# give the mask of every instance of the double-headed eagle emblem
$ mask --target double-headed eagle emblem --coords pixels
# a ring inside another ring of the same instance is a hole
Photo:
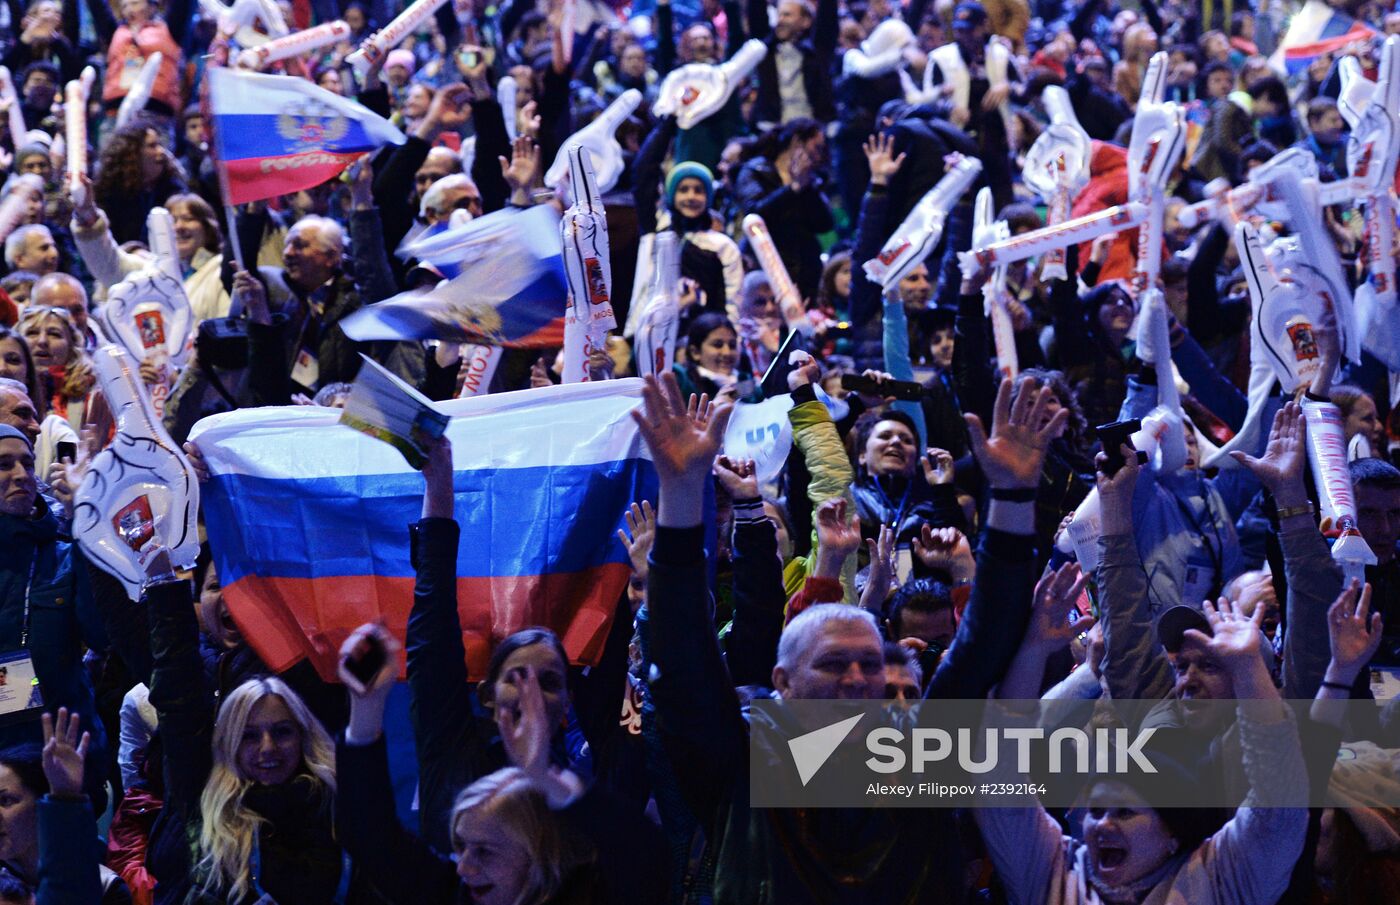
[[[299,150],[319,149],[339,140],[347,134],[350,122],[340,113],[329,106],[314,100],[303,100],[284,107],[277,119],[277,132],[282,138],[297,145]]]

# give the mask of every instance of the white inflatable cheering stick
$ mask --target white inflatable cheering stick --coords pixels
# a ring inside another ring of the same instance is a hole
[[[1088,183],[1090,174],[1091,140],[1078,121],[1066,89],[1052,84],[1044,89],[1041,100],[1050,116],[1050,124],[1034,142],[1026,155],[1023,170],[1024,180],[1047,204],[1046,226],[1052,227],[1067,221],[1074,199]],[[1041,275],[1044,280],[1067,278],[1065,248],[1058,248],[1045,253]]]
[[[1138,260],[1136,280],[1140,292],[1155,287],[1161,268],[1165,203],[1165,187],[1178,165],[1184,152],[1186,132],[1184,110],[1176,103],[1163,103],[1168,61],[1167,53],[1153,54],[1145,73],[1128,153],[1130,197],[1147,207],[1148,215],[1138,233]]]
[[[885,243],[877,257],[862,264],[868,277],[888,291],[892,288],[918,264],[926,260],[937,244],[942,234],[948,213],[973,184],[982,169],[980,161],[958,155],[934,187],[927,192]]]
[[[241,47],[248,48],[255,47],[288,33],[286,24],[275,4],[271,4],[272,14],[266,14],[262,0],[238,0],[227,6],[217,0],[200,0],[200,5],[205,17],[217,22],[219,32],[225,36],[234,38]],[[258,31],[254,26],[259,20],[263,21],[266,33]]]
[[[564,382],[582,382],[589,379],[589,353],[605,344],[608,331],[617,327],[611,303],[611,276],[606,214],[592,166],[589,149],[574,143],[566,151],[570,166],[570,181],[574,191],[574,203],[565,213],[560,223],[561,239],[566,274],[570,288],[570,304],[566,314],[564,354]]]
[[[1272,191],[1280,199],[1293,231],[1293,236],[1275,242],[1271,254],[1277,254],[1274,263],[1276,269],[1286,272],[1313,296],[1313,310],[1321,313],[1330,309],[1335,319],[1341,352],[1349,360],[1359,362],[1361,354],[1361,335],[1357,329],[1352,296],[1340,257],[1323,221],[1318,196],[1318,184],[1285,171],[1278,174],[1272,184]]]
[[[1179,220],[1184,227],[1193,228],[1211,219],[1227,217],[1231,226],[1246,214],[1255,213],[1270,219],[1287,219],[1287,211],[1274,189],[1274,181],[1286,171],[1302,179],[1318,182],[1319,170],[1316,158],[1304,148],[1291,148],[1283,151],[1253,169],[1243,184],[1232,189],[1223,177],[1205,185],[1206,199],[1181,209]],[[1349,203],[1355,198],[1355,185],[1349,180],[1340,180],[1319,185],[1319,202],[1326,206],[1339,203]]]
[[[0,66],[0,99],[6,102],[8,106],[8,126],[11,137],[11,144],[14,149],[18,149],[24,145],[28,130],[26,126],[19,98],[10,72],[7,67]]]
[[[846,51],[842,58],[843,75],[852,75],[863,78],[875,78],[893,71],[902,65],[904,48],[914,43],[915,38],[909,26],[900,18],[888,18],[878,24],[860,46]]]
[[[497,100],[502,110],[508,136],[513,143],[516,138],[518,126],[517,121],[518,114],[516,101],[517,85],[513,77],[506,75],[499,80],[497,86]]]
[[[237,65],[241,68],[259,70],[271,63],[309,52],[345,39],[352,33],[349,25],[341,20],[336,20],[278,38],[255,47],[242,50],[237,59]]]
[[[416,0],[386,26],[366,39],[359,48],[347,57],[347,61],[352,67],[357,77],[362,81],[372,64],[385,56],[412,33],[444,4],[447,0]]]
[[[1252,353],[1263,357],[1287,394],[1315,378],[1319,363],[1319,354],[1313,334],[1313,325],[1320,320],[1321,299],[1298,282],[1290,271],[1277,272],[1253,225],[1245,220],[1236,225],[1235,239],[1251,298],[1253,313],[1251,324]]]
[[[168,275],[177,282],[183,283],[183,273],[176,243],[175,227],[171,213],[164,207],[155,207],[149,212],[147,220],[148,244],[160,270]]]
[[[69,192],[76,197],[85,191],[79,176],[87,172],[88,152],[87,106],[91,88],[95,81],[95,69],[86,66],[78,80],[69,81],[65,87],[64,115],[66,154],[66,173]]]
[[[149,361],[159,367],[172,363],[177,367],[183,365],[187,356],[194,320],[192,310],[180,281],[174,278],[160,266],[131,272],[120,282],[109,288],[107,301],[100,310],[98,318],[106,335],[124,348],[139,361]],[[163,417],[168,387],[162,382],[153,387],[151,402],[157,417]]]
[[[674,230],[664,230],[657,235],[653,244],[653,279],[646,305],[635,334],[637,376],[660,376],[673,366],[678,336],[680,313],[677,284],[679,279],[679,242]]]
[[[788,329],[798,331],[808,338],[815,334],[815,327],[807,316],[800,294],[777,250],[767,226],[762,217],[756,214],[748,214],[742,222],[742,229],[764,273],[767,277]]]
[[[1138,321],[1139,349],[1149,347],[1157,381],[1158,405],[1142,419],[1143,429],[1132,437],[1134,448],[1149,453],[1159,474],[1172,474],[1185,465],[1189,456],[1184,433],[1190,429],[1182,407],[1174,369],[1172,364],[1168,317],[1165,300],[1161,290],[1154,286],[1142,294],[1141,311]]]
[[[1007,265],[1000,265],[994,268],[982,287],[985,314],[990,318],[998,369],[1002,378],[1015,377],[1019,372],[1019,365],[1010,313],[1007,306]],[[973,244],[987,244],[1009,237],[1009,228],[1005,220],[995,220],[994,200],[989,186],[979,190],[975,203],[973,235]]]
[[[163,60],[163,55],[159,52],[153,52],[144,62],[119,107],[115,124],[119,128],[129,123],[139,114],[144,111],[151,97],[155,80]]]
[[[174,568],[188,568],[194,565],[199,549],[197,526],[199,488],[191,465],[157,419],[138,373],[138,363],[119,346],[105,345],[92,355],[102,392],[116,415],[117,432],[113,442],[93,459],[74,498],[73,535],[90,561],[121,581],[132,601],[139,600],[146,581],[146,563],[155,545],[168,550]]]
[[[672,71],[662,82],[652,111],[658,116],[674,115],[680,129],[690,129],[723,108],[738,87],[766,56],[768,48],[762,41],[749,38],[728,61],[718,65],[699,63],[688,64]]]
[[[639,90],[629,89],[620,95],[591,122],[568,139],[545,175],[545,184],[557,190],[572,171],[571,149],[575,147],[587,148],[590,161],[590,171],[593,175],[595,193],[600,195],[609,191],[615,186],[625,166],[621,147],[616,137],[616,130],[639,106],[643,98]]]
[[[1397,305],[1396,266],[1393,254],[1396,210],[1394,182],[1397,165],[1400,160],[1400,36],[1391,35],[1383,44],[1378,80],[1370,101],[1353,129],[1347,152],[1349,169],[1365,208],[1365,236],[1368,275],[1356,291],[1358,322],[1364,331],[1365,347],[1393,369],[1400,368],[1400,311]]]

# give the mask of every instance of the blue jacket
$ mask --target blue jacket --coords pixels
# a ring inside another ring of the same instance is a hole
[[[107,648],[107,640],[88,582],[86,561],[74,544],[61,536],[59,523],[46,500],[40,495],[34,515],[28,518],[0,515],[0,627],[0,652],[19,650],[23,631],[26,587],[30,598],[29,635],[28,643],[46,709],[54,711],[61,706],[82,714],[85,728],[92,733],[89,763],[104,763],[106,736],[95,709],[93,690],[83,667],[84,645],[100,652]],[[38,718],[0,729],[0,745],[42,740]]]
[[[1215,478],[1207,478],[1201,470],[1183,470],[1166,476],[1147,468],[1142,471],[1132,500],[1136,542],[1148,580],[1149,607],[1153,620],[1166,609],[1182,602],[1199,609],[1206,596],[1218,597],[1224,584],[1246,570],[1234,524],[1260,486],[1253,474],[1242,467],[1223,469]],[[1132,377],[1119,419],[1142,418],[1156,405],[1156,387],[1145,385]],[[1261,444],[1267,442],[1267,435],[1261,435]],[[1262,448],[1250,452],[1262,455]]]

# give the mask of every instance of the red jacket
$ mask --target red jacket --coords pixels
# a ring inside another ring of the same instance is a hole
[[[1091,180],[1075,201],[1071,211],[1072,218],[1087,215],[1127,202],[1129,185],[1126,149],[1106,142],[1092,141]],[[1120,232],[1101,271],[1099,283],[1115,279],[1129,280],[1136,266],[1138,229]],[[1081,243],[1079,251],[1080,270],[1088,263],[1092,242]]]
[[[108,834],[108,866],[124,880],[131,892],[134,905],[153,905],[153,896],[156,880],[148,871],[145,864],[151,830],[163,807],[163,802],[148,790],[138,787],[134,787],[126,791],[125,796],[114,812]]]
[[[104,105],[114,108],[128,93],[144,60],[156,51],[162,53],[163,57],[152,88],[151,98],[162,103],[178,115],[182,108],[178,71],[181,59],[181,50],[164,22],[156,20],[144,24],[134,36],[127,24],[119,26],[113,36],[108,50],[103,92]]]

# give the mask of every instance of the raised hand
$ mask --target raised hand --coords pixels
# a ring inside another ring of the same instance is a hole
[[[98,214],[92,181],[88,174],[79,174],[80,188],[76,191],[70,191],[70,197],[73,207],[73,216],[78,225],[85,228],[90,227],[97,222]]]
[[[201,451],[193,441],[186,441],[182,448],[195,473],[197,480],[201,483],[207,482],[211,475],[206,461]]]
[[[538,146],[530,137],[522,135],[515,139],[512,149],[512,155],[509,161],[503,156],[498,157],[503,176],[513,192],[528,190],[538,174],[540,163]]]
[[[871,135],[864,144],[863,149],[869,165],[870,175],[870,185],[888,186],[889,179],[898,173],[907,156],[902,152],[896,157],[893,152],[894,140],[892,135]]]
[[[1068,645],[1072,638],[1093,627],[1096,621],[1094,616],[1082,617],[1073,623],[1069,621],[1070,614],[1077,611],[1077,601],[1087,581],[1077,563],[1066,563],[1058,571],[1044,575],[1037,584],[1034,592],[1031,618],[1022,644],[1033,646],[1045,653],[1053,653]]]
[[[339,655],[337,673],[349,691],[352,699],[385,698],[391,690],[399,675],[399,660],[401,645],[382,623],[372,622],[358,627],[342,644]],[[384,659],[377,672],[366,681],[352,673],[351,665],[372,654],[376,647],[384,652]]]
[[[65,707],[58,710],[56,723],[51,714],[46,712],[41,716],[44,742],[42,753],[42,767],[50,787],[50,794],[56,798],[77,798],[83,795],[84,762],[90,742],[90,733],[84,731],[79,738],[80,716],[76,713],[70,715]]]
[[[696,428],[703,430],[709,423],[717,404],[711,401],[707,393],[698,394],[691,394],[688,399],[685,412]]]
[[[234,275],[232,291],[234,298],[241,300],[241,304],[252,322],[262,325],[270,325],[272,321],[265,287],[261,281],[251,273],[241,268]]]
[[[86,425],[81,429],[76,460],[65,459],[51,464],[47,478],[52,493],[66,508],[71,509],[73,498],[82,482],[89,464],[99,447],[96,430],[92,425]]]
[[[931,447],[926,450],[925,456],[920,460],[926,482],[931,486],[937,486],[951,483],[954,478],[954,459],[950,452],[939,448]]]
[[[549,387],[554,385],[548,373],[548,363],[545,357],[541,355],[531,366],[530,388],[537,388]]]
[[[1115,242],[1118,237],[1118,233],[1108,233],[1092,241],[1089,259],[1092,263],[1101,265],[1106,262]]]
[[[1035,488],[1038,484],[1046,452],[1051,441],[1060,434],[1068,420],[1069,410],[1063,407],[1048,417],[1049,404],[1054,395],[1050,387],[1046,386],[1034,393],[1028,384],[1018,395],[1013,406],[1011,399],[1014,382],[1009,377],[1001,382],[994,408],[991,438],[986,435],[980,418],[972,413],[964,416],[968,425],[974,454],[991,487],[999,489]]]
[[[866,539],[870,560],[866,584],[861,596],[860,603],[862,608],[877,615],[882,612],[884,602],[897,585],[894,559],[895,543],[895,533],[892,526],[881,524],[878,539]]]
[[[989,86],[982,100],[981,107],[984,112],[990,112],[996,109],[1010,97],[1010,86],[1006,84]]]
[[[497,722],[508,759],[514,765],[532,775],[539,775],[548,771],[549,763],[551,731],[542,693],[534,666],[527,663],[515,676],[506,679],[516,685],[517,694],[515,706],[500,704],[495,709]]]
[[[537,101],[531,100],[519,108],[517,112],[517,130],[519,135],[535,139],[538,135],[542,125],[541,117],[536,113]]]
[[[1231,671],[1263,664],[1259,650],[1264,637],[1260,629],[1267,607],[1257,606],[1253,617],[1246,616],[1230,599],[1221,596],[1214,605],[1208,600],[1203,602],[1204,613],[1213,633],[1210,637],[1196,629],[1188,629],[1183,636],[1203,645],[1227,670]]]
[[[842,562],[859,548],[861,541],[860,523],[854,514],[847,518],[847,500],[843,497],[838,497],[822,503],[816,510],[814,521],[818,540],[819,550]]]
[[[643,404],[631,413],[651,454],[661,487],[658,509],[658,524],[667,527],[691,527],[699,523],[703,516],[704,490],[733,409],[731,404],[710,405],[707,400],[694,399],[689,408],[684,402],[674,373],[667,371],[659,381],[653,376],[646,377],[642,388]]]
[[[1108,456],[1101,451],[1096,457],[1096,480],[1100,496],[1100,508],[1104,533],[1110,535],[1133,533],[1132,502],[1136,484],[1141,470],[1136,451],[1127,443],[1119,447],[1123,463],[1112,476],[1107,475]]]
[[[639,505],[635,501],[625,513],[625,518],[628,527],[626,531],[619,529],[617,535],[627,552],[635,574],[644,578],[648,573],[648,556],[655,538],[656,518],[651,502],[645,500]]]
[[[1280,507],[1285,508],[1303,504],[1306,499],[1306,491],[1303,485],[1303,468],[1306,457],[1305,433],[1306,429],[1302,406],[1289,401],[1276,414],[1264,456],[1259,459],[1237,450],[1231,453],[1233,458],[1252,472],[1271,493]]]
[[[649,449],[662,482],[702,477],[709,472],[720,446],[732,407],[720,405],[712,414],[707,401],[702,405],[693,397],[689,406],[683,401],[675,375],[668,371],[661,378],[647,377],[642,391],[643,405],[631,412]]]
[[[801,386],[816,382],[821,377],[821,367],[814,357],[807,355],[800,365],[794,368],[788,373],[787,380],[790,391],[795,391]]]
[[[926,568],[948,572],[955,581],[970,581],[975,573],[975,562],[966,536],[956,528],[946,527],[936,529],[926,523],[921,527],[920,536],[912,539],[911,550]]]
[[[683,310],[693,305],[698,305],[703,309],[706,303],[706,295],[700,287],[699,283],[692,279],[683,276],[678,282],[677,295],[678,303]]]
[[[1368,664],[1378,648],[1382,637],[1382,616],[1378,613],[1369,613],[1373,587],[1368,583],[1362,588],[1357,580],[1353,579],[1349,587],[1343,590],[1328,610],[1329,639],[1331,659],[1326,676],[1327,680],[1349,685]]]
[[[760,496],[755,463],[753,459],[740,459],[732,460],[722,454],[716,460],[714,472],[721,485],[732,499],[754,499]]]

